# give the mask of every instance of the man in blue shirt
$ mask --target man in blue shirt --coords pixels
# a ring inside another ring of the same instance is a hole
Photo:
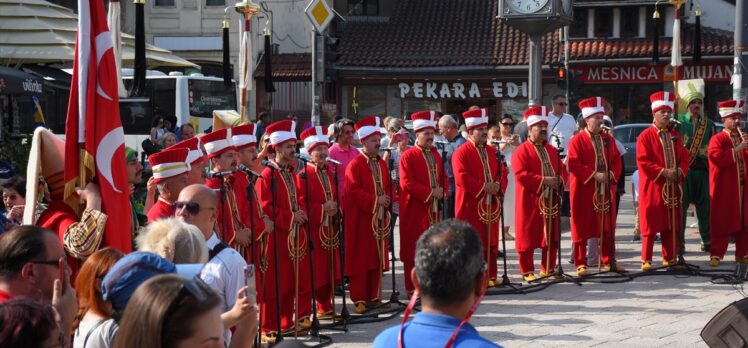
[[[459,124],[453,116],[449,115],[443,115],[438,122],[439,134],[445,138],[446,144],[437,144],[440,155],[445,153],[443,161],[449,182],[449,190],[446,205],[444,212],[446,218],[454,218],[455,212],[455,179],[451,164],[452,155],[457,148],[467,141],[460,133],[458,128]]]
[[[476,330],[468,321],[475,310],[485,291],[486,277],[486,264],[483,260],[481,240],[469,224],[455,220],[447,220],[429,228],[418,240],[416,248],[415,266],[410,275],[416,290],[415,297],[420,293],[422,304],[422,312],[418,313],[413,320],[401,327],[400,325],[385,330],[376,337],[373,347],[459,347],[500,347],[481,337]],[[398,345],[398,336],[402,334],[402,345]]]

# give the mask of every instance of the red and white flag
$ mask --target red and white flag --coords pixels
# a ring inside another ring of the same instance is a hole
[[[108,215],[103,240],[104,245],[113,247],[125,253],[132,251],[131,223],[132,219],[124,147],[124,134],[120,119],[117,77],[113,50],[112,37],[109,32],[102,1],[78,0],[79,19],[72,79],[66,125],[65,158],[65,201],[78,203],[73,188],[83,187],[96,176],[101,194],[103,212]]]

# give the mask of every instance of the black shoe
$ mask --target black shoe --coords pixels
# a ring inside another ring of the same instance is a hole
[[[701,244],[700,250],[703,252],[710,252],[710,244]]]
[[[634,237],[633,235],[632,242],[641,242],[641,236],[639,235],[635,235]]]

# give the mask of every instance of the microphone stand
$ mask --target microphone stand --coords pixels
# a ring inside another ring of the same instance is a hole
[[[276,206],[277,196],[277,186],[275,174],[276,168],[274,164],[268,160],[268,164],[267,167],[271,169],[271,189],[273,200],[272,199],[273,229],[273,249],[275,280],[276,310],[277,316],[276,315],[277,323],[277,330],[275,345],[283,340],[281,321],[280,298],[279,287],[278,252],[277,229],[277,210]]]
[[[312,229],[311,220],[309,216],[307,216],[307,235],[308,247],[311,284],[312,317],[312,325],[310,331],[310,335],[314,337],[319,337],[319,324],[316,307],[316,285],[314,261],[314,248],[311,229]],[[310,205],[309,188],[308,165],[307,160],[301,157],[298,157],[302,162],[304,166],[304,172],[299,175],[305,180],[305,199],[306,209],[309,214],[311,214]]]
[[[447,144],[443,143],[438,143],[441,148],[441,157],[442,163],[441,167],[442,175],[442,188],[446,189],[447,179],[446,163],[447,161]],[[447,213],[449,190],[446,190],[443,195],[442,202],[442,222],[448,218]]]
[[[253,212],[255,204],[253,203],[255,198],[253,194],[253,181],[250,174],[244,174],[250,176],[249,180],[249,184],[246,188],[246,196],[249,203],[250,241],[250,253],[252,262],[251,263],[256,265],[255,269],[259,271],[259,263],[256,258],[255,251],[255,235],[254,214]],[[256,337],[255,342],[256,346],[260,346],[261,342],[261,333],[260,331]],[[261,329],[262,326],[262,316],[258,316],[258,324]]]
[[[673,219],[677,224],[673,228],[672,235],[673,243],[673,248],[678,248],[678,251],[676,263],[676,269],[684,271],[698,272],[699,267],[695,265],[690,264],[685,261],[683,248],[679,248],[681,244],[679,239],[681,224],[686,222],[682,221],[683,209],[684,209],[682,199],[677,197],[675,201],[678,206],[678,214]],[[671,136],[671,141],[672,139],[675,164],[675,169],[677,177],[676,186],[682,188],[680,181],[680,176],[678,160],[678,154],[676,149],[676,145],[678,140],[678,136]],[[676,209],[671,209],[674,214]],[[684,247],[685,247],[685,242],[683,242]],[[684,184],[685,182],[685,176],[684,178]],[[684,237],[685,239],[685,232]]]
[[[499,192],[499,200],[501,208],[500,211],[500,238],[502,242],[503,273],[502,278],[501,286],[508,286],[518,292],[523,292],[515,286],[520,284],[512,283],[508,277],[507,266],[506,238],[503,232],[505,228],[504,212],[505,208],[504,201],[504,191],[500,189]],[[503,171],[505,167],[505,157],[501,150],[497,148],[496,155],[498,166],[499,185],[503,176]]]
[[[615,255],[615,232],[616,230],[613,223],[613,204],[614,200],[611,179],[611,170],[607,175],[606,186],[607,190],[606,194],[610,195],[610,202],[609,209],[607,213],[607,216],[609,224],[610,235],[609,237],[610,241],[609,254],[609,263],[610,271],[607,273],[615,273],[621,276],[628,277],[617,269],[617,261]],[[611,152],[610,154],[611,143],[610,139],[612,130],[604,132],[606,136],[602,137],[605,149],[607,161],[612,164]],[[602,250],[602,244],[604,232],[604,223],[601,231],[600,250]],[[602,254],[597,256],[600,261],[602,258]],[[615,141],[611,144],[615,145]]]
[[[343,294],[342,299],[341,320],[344,332],[348,332],[347,326],[347,322],[350,317],[350,314],[346,304],[345,283],[345,244],[344,221],[341,214],[343,209],[339,209],[338,213],[336,217],[340,239],[339,249],[341,278]],[[340,206],[339,168],[338,165],[334,163],[334,177],[336,192],[336,201]],[[333,315],[333,321],[336,319]]]
[[[556,243],[557,247],[557,266],[555,275],[567,281],[571,281],[577,285],[582,287],[581,281],[567,274],[565,274],[562,265],[561,233],[561,207],[563,194],[562,179],[561,173],[563,169],[561,158],[561,154],[564,149],[561,144],[561,135],[557,136],[554,136],[557,152],[557,164],[556,177],[560,187],[557,191],[557,195],[559,207],[558,215],[556,217],[556,224],[558,236]]]
[[[400,303],[399,298],[399,292],[396,286],[395,266],[396,258],[394,246],[394,226],[395,224],[394,219],[390,222],[389,245],[391,256],[391,271],[392,291],[389,303]],[[389,206],[390,216],[393,216],[393,208],[394,204],[393,187],[398,184],[397,173],[397,169],[393,169],[394,163],[394,159],[392,155],[392,150],[385,150],[390,152],[388,167],[390,170],[390,177],[391,179],[389,191],[391,201]]]

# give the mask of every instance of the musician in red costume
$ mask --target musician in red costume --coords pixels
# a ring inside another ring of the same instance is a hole
[[[257,157],[258,152],[257,149],[256,126],[254,124],[238,125],[231,128],[232,140],[236,150],[238,166],[244,166],[233,175],[239,177],[235,180],[240,183],[237,187],[237,190],[245,189],[237,194],[243,194],[246,199],[249,212],[249,216],[243,217],[244,221],[252,222],[247,225],[252,229],[252,243],[254,248],[248,257],[248,263],[254,264],[261,268],[266,268],[268,260],[266,252],[267,240],[267,234],[272,231],[273,223],[269,216],[264,213],[260,205],[255,188],[258,173],[249,170],[249,166]],[[243,182],[247,182],[245,187]]]
[[[302,208],[306,211],[310,220],[312,240],[314,244],[314,264],[317,310],[320,318],[332,318],[334,314],[334,308],[333,301],[335,284],[341,279],[340,275],[339,250],[340,236],[337,222],[340,217],[332,165],[327,163],[329,140],[324,127],[316,126],[308,129],[301,133],[303,143],[312,160],[297,175],[298,191]],[[310,207],[307,212],[307,199]]]
[[[263,286],[263,301],[260,308],[262,317],[262,331],[271,341],[275,339],[279,329],[284,331],[297,329],[302,334],[311,327],[311,322],[308,318],[312,311],[309,265],[306,255],[308,251],[307,236],[304,227],[307,221],[307,214],[301,209],[296,180],[291,163],[296,161],[294,155],[297,142],[294,121],[284,120],[268,125],[265,134],[269,134],[272,158],[263,172],[261,180],[257,181],[256,188],[263,211],[276,223],[274,232],[268,236],[268,249],[269,263],[266,274],[266,280]],[[279,288],[276,298],[275,276],[278,278]],[[280,300],[280,314],[276,310],[276,300]],[[278,314],[281,319],[281,328],[277,327]],[[277,274],[275,260],[274,249],[277,254]],[[275,194],[272,189],[273,179],[275,183]]]
[[[586,124],[585,129],[573,137],[569,143],[567,162],[570,178],[571,230],[573,245],[573,257],[578,277],[588,275],[587,254],[587,246],[589,238],[600,238],[600,261],[606,271],[610,271],[614,263],[614,234],[616,223],[616,208],[615,196],[617,180],[622,169],[621,157],[612,135],[602,129],[605,100],[601,97],[593,97],[580,101],[579,106]],[[615,270],[621,272],[626,271],[616,263]]]
[[[203,145],[212,166],[210,177],[204,181],[206,185],[217,192],[218,203],[217,210],[219,218],[217,222],[218,234],[220,239],[234,248],[246,259],[251,256],[248,249],[251,239],[248,220],[249,214],[249,206],[246,196],[246,188],[248,184],[245,175],[239,175],[235,172],[238,166],[235,148],[228,127],[201,136],[200,140]]]
[[[500,208],[500,197],[506,188],[508,174],[503,166],[500,168],[497,160],[495,147],[487,146],[488,136],[488,109],[471,109],[463,113],[468,133],[468,141],[457,149],[452,156],[452,166],[455,178],[456,208],[455,218],[466,221],[471,224],[481,238],[484,249],[484,258],[488,266],[489,276],[487,287],[497,286],[497,268]]]
[[[640,175],[639,198],[640,227],[642,239],[641,271],[648,271],[652,269],[652,253],[656,234],[660,233],[661,237],[663,265],[667,267],[675,266],[679,243],[673,231],[678,231],[678,227],[682,192],[681,186],[689,168],[689,156],[671,120],[675,98],[672,92],[660,91],[650,96],[653,119],[653,125],[642,132],[637,141],[636,153],[638,170]]]
[[[739,123],[744,104],[744,101],[728,100],[719,103],[719,111],[722,121],[725,126],[724,130],[711,138],[708,148],[708,154],[710,181],[711,209],[711,252],[710,266],[717,267],[726,253],[730,237],[735,237],[735,261],[741,263],[748,263],[748,204],[745,200],[748,194],[748,134],[739,131]]]
[[[188,185],[197,184],[205,184],[206,175],[205,170],[207,166],[207,161],[201,147],[200,142],[198,137],[192,137],[192,138],[181,141],[165,149],[185,148],[189,150],[187,157],[186,162],[190,164],[190,169],[187,174]]]
[[[187,186],[187,175],[191,168],[187,162],[187,158],[189,150],[185,148],[175,148],[173,149],[165,149],[148,157],[153,173],[154,182],[157,186],[159,191],[159,195],[158,199],[147,213],[149,223],[155,220],[165,218],[174,217],[175,213],[175,209],[173,205],[182,189]]]
[[[360,119],[354,126],[363,146],[362,153],[351,161],[346,168],[344,212],[345,222],[345,272],[349,278],[350,296],[355,306],[354,311],[359,314],[371,309],[390,305],[383,302],[381,297],[382,283],[382,273],[388,269],[388,251],[391,215],[389,211],[391,202],[391,182],[386,162],[379,156],[380,142],[380,128],[382,123],[379,117],[371,116]]]
[[[540,277],[554,276],[558,249],[559,227],[558,223],[560,203],[560,195],[559,190],[563,188],[565,173],[558,159],[558,150],[547,143],[548,111],[545,106],[536,106],[525,109],[524,116],[528,129],[528,140],[521,144],[515,151],[512,158],[512,164],[516,180],[515,203],[515,218],[516,226],[515,245],[519,258],[519,267],[524,280],[529,282],[536,280],[533,255],[535,249],[541,248],[541,264]]]
[[[38,183],[42,177],[46,183],[49,191],[49,201],[44,209],[37,209],[39,199],[43,192],[38,192],[39,185],[30,186],[26,193],[26,205],[24,211],[23,223],[36,225],[56,232],[68,255],[67,261],[73,272],[71,280],[75,278],[79,265],[80,260],[91,255],[99,246],[103,235],[107,217],[101,210],[101,197],[98,190],[98,184],[88,183],[85,189],[78,189],[77,193],[85,203],[85,209],[79,217],[73,209],[63,201],[64,187],[63,171],[64,167],[64,142],[49,130],[39,127],[34,133],[27,174],[27,183]]]
[[[439,115],[436,111],[421,111],[410,115],[413,122],[413,128],[416,135],[416,146],[412,147],[404,152],[400,160],[399,174],[400,180],[400,258],[404,266],[404,283],[409,298],[415,289],[410,276],[411,271],[414,267],[416,242],[421,235],[432,225],[441,221],[444,199],[444,193],[448,191],[448,183],[445,179],[442,160],[434,144],[435,132]]]

